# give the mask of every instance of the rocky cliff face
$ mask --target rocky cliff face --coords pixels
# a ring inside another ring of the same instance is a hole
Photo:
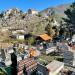
[[[66,8],[70,5],[64,5],[60,6],[51,8],[48,8],[42,11],[37,14],[33,15],[31,14],[25,13],[22,11],[16,8],[10,9],[6,11],[1,13],[0,16],[0,28],[3,27],[10,27],[12,29],[23,29],[27,32],[26,33],[30,32],[35,34],[38,33],[36,34],[44,33],[46,25],[48,24],[47,20],[46,20],[49,15],[51,17],[52,15],[54,19],[55,18],[59,19],[59,18],[64,16],[64,10],[66,10]],[[57,21],[59,21],[58,19]]]
[[[44,18],[37,16],[39,15],[34,15],[25,13],[20,10],[16,8],[14,9],[10,9],[5,12],[1,13],[0,16],[0,27],[9,27],[13,29],[23,29],[27,31],[25,32],[35,32],[33,31],[38,30],[38,28],[37,30],[38,26],[40,31],[40,27],[42,28],[45,26],[42,27],[39,25],[40,22],[45,20],[44,19]]]
[[[66,14],[65,16],[64,11],[71,5],[69,4],[64,4],[66,5],[62,5],[54,7],[50,7],[40,12],[42,16],[47,16],[45,17],[50,16],[52,16],[56,18],[58,22],[59,21],[60,21],[62,17],[66,17]]]

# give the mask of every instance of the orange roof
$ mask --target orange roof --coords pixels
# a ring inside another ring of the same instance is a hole
[[[36,50],[32,48],[31,50],[30,48],[30,53],[31,57],[35,57],[36,55]]]
[[[46,34],[42,34],[44,35],[39,35],[43,40],[47,41],[48,40],[52,40],[52,38]]]

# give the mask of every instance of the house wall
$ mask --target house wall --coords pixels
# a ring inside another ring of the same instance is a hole
[[[31,9],[30,9],[28,10],[28,14],[34,14],[32,15],[37,14],[39,13],[35,10]]]
[[[56,47],[52,47],[47,49],[46,50],[46,54],[48,54],[55,51],[56,49]]]
[[[64,65],[63,65],[56,70],[57,71],[52,72],[50,71],[49,75],[57,75],[64,67]]]
[[[17,35],[17,39],[24,40],[24,35]]]

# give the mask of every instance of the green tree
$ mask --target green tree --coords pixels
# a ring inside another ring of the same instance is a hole
[[[24,64],[23,73],[25,75],[27,75],[26,66]]]
[[[7,73],[4,68],[0,68],[0,75],[7,75]]]
[[[34,43],[35,42],[35,38],[31,37],[28,39],[28,42],[30,45]]]
[[[49,35],[51,35],[51,31],[50,33],[52,27],[48,24],[45,29]]]
[[[45,29],[46,30],[48,35],[53,36],[54,36],[55,32],[52,28],[53,27],[49,24],[48,24]]]
[[[65,20],[66,26],[66,27],[70,33],[70,37],[71,36],[75,33],[75,1],[74,4],[73,2],[71,6],[70,4],[70,6],[64,13],[66,14],[67,18],[63,18],[64,22]]]
[[[11,60],[12,62],[11,67],[12,67],[11,71],[11,75],[17,75],[17,57],[15,53],[12,53],[11,56]]]
[[[53,26],[53,28],[55,32],[54,38],[55,36],[56,38],[59,34],[59,27],[55,26]]]

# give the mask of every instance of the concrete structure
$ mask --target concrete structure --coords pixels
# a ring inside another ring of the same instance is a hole
[[[23,40],[24,40],[24,35],[16,35],[16,39]]]
[[[47,49],[46,50],[46,54],[48,54],[52,52],[56,51],[56,47],[52,46],[54,47],[51,47]]]
[[[17,61],[21,61],[22,59],[20,55],[17,55]]]
[[[12,48],[13,45],[10,43],[0,43],[0,55],[6,66],[12,65],[11,64],[11,53],[13,53],[14,52]]]
[[[11,59],[11,55],[9,54],[6,56],[5,63],[6,66],[10,66],[12,64]]]
[[[12,48],[10,51],[9,48],[11,48],[13,45],[10,43],[0,43],[0,50],[1,56],[5,61],[5,59],[7,55],[7,54],[12,52]]]
[[[64,68],[64,63],[54,60],[55,61],[53,61],[47,65],[45,66],[44,66],[40,64],[38,64],[37,70],[38,74],[43,75],[59,75],[60,71]]]
[[[29,9],[28,12],[28,14],[32,14],[33,15],[38,14],[38,11],[37,11],[33,9]]]
[[[46,66],[49,71],[49,74],[47,75],[57,75],[64,67],[64,63],[54,60],[55,61],[53,61]]]
[[[72,37],[72,42],[75,42],[75,33]]]

